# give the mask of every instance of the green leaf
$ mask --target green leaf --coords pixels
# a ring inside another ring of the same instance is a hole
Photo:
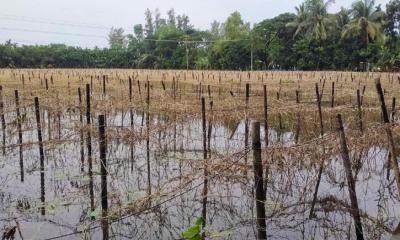
[[[199,225],[197,225],[192,227],[191,227],[187,229],[187,230],[182,233],[182,236],[186,239],[191,240],[195,240],[200,239],[200,235],[201,229]]]
[[[100,208],[96,208],[95,210],[90,213],[90,217],[96,219],[96,220],[99,219],[102,213],[101,209]]]
[[[58,198],[56,198],[46,204],[45,205],[46,208],[49,214],[54,214],[61,204],[61,200]]]
[[[215,232],[211,233],[209,237],[212,238],[224,238],[232,234],[234,232],[227,230],[225,231]]]
[[[189,228],[185,231],[182,234],[183,237],[188,240],[200,240],[201,238],[202,227],[203,219],[200,217],[196,219],[195,224],[195,225]]]
[[[195,225],[200,226],[202,225],[203,221],[202,217],[200,217],[196,219]]]
[[[80,179],[81,182],[89,182],[90,181],[90,177],[86,175],[84,177],[83,175]]]

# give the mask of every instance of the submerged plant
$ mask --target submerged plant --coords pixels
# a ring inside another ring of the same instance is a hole
[[[199,240],[201,239],[202,227],[203,220],[200,216],[199,218],[197,218],[194,226],[190,227],[183,232],[182,231],[182,235],[185,239],[190,240]]]

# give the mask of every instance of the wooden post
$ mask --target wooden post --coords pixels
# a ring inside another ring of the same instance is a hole
[[[93,93],[93,76],[91,76],[90,83],[90,92],[92,96]]]
[[[322,83],[322,86],[321,91],[319,97],[320,101],[322,99],[325,87],[326,78],[325,80],[325,77]]]
[[[98,119],[99,123],[99,140],[100,162],[101,184],[101,194],[102,216],[102,220],[101,222],[103,235],[103,239],[107,239],[109,238],[108,227],[108,221],[107,214],[108,208],[107,185],[107,171],[106,150],[107,146],[106,145],[105,122],[105,116],[103,115],[99,115]]]
[[[42,139],[41,123],[40,116],[40,112],[39,101],[38,97],[34,97],[35,107],[35,112],[37,127],[38,141],[39,145],[40,165],[40,169],[41,189],[41,203],[42,201],[41,214],[45,216],[45,205],[44,207],[45,199],[45,194],[44,175],[44,155]]]
[[[199,97],[201,100],[202,94],[202,85],[200,81],[199,86]]]
[[[132,80],[130,76],[129,79],[129,87],[128,89],[129,93],[130,109],[130,125],[133,130],[134,119],[133,118],[132,103]]]
[[[102,85],[103,88],[103,97],[107,96],[106,95],[106,77],[107,76],[103,75],[103,82],[102,80],[103,84],[102,83],[103,87]]]
[[[146,101],[147,105],[146,124],[146,133],[147,131],[146,138],[146,151],[147,169],[147,173],[148,191],[148,195],[151,195],[151,175],[150,152],[150,139],[149,141],[150,135],[150,109],[149,111],[150,103],[150,85],[148,80],[147,82],[147,94]]]
[[[81,88],[78,88],[78,92],[79,108],[80,116],[79,114],[80,126],[80,148],[81,166],[81,171],[83,171],[84,167],[84,140],[83,123],[83,118],[82,103],[82,99]]]
[[[392,99],[392,109],[391,118],[391,122],[393,123],[395,119],[396,109],[396,99],[394,96]]]
[[[383,92],[380,80],[378,79],[376,79],[375,82],[375,84],[377,92],[381,107],[383,122],[385,123],[389,123],[389,118],[386,106]]]
[[[254,178],[254,184],[256,196],[256,206],[257,222],[256,220],[257,226],[257,239],[263,240],[267,239],[266,234],[266,227],[265,204],[265,194],[263,184],[263,173],[261,155],[260,127],[260,122],[252,122],[252,144],[253,156]]]
[[[269,144],[269,133],[268,114],[268,102],[266,85],[263,85],[264,103],[264,135],[265,133],[264,140],[266,149],[267,148]],[[266,199],[268,181],[269,169],[269,165],[268,160],[265,167],[265,171],[264,188],[265,197]]]
[[[210,101],[210,115],[208,127],[207,139],[208,141],[208,157],[211,158],[211,143],[212,127],[213,110],[213,101]]]
[[[250,84],[248,83],[246,83],[245,92],[245,137],[244,141],[245,139],[244,145],[245,143],[245,149],[247,150],[249,144],[248,143],[249,127],[248,110],[249,101],[250,93]],[[247,152],[246,151],[244,158],[246,166],[247,164]],[[245,173],[247,176],[247,171]]]
[[[20,110],[19,95],[18,90],[15,90],[15,98],[16,106],[17,122],[18,136],[19,154],[20,165],[21,173],[21,182],[24,182],[24,174],[23,153],[23,148],[22,143],[23,139],[22,130],[22,119],[20,114]]]
[[[323,118],[322,114],[321,99],[322,95],[320,95],[319,90],[318,83],[316,83],[315,86],[317,100],[318,110],[319,117],[320,129],[320,135],[322,136],[324,135],[324,131]]]
[[[361,98],[360,91],[361,90],[357,89],[357,101],[358,117],[358,123],[360,132],[363,133],[363,126],[362,117]]]
[[[173,77],[172,86],[172,93],[173,99],[175,102],[176,98],[176,95],[177,83],[175,79],[175,77]]]
[[[141,81],[137,80],[138,90],[139,95],[141,96],[141,87],[140,82]]]
[[[131,102],[132,98],[132,81],[131,77],[129,77],[128,82],[128,87],[129,99]]]
[[[314,217],[314,210],[317,199],[319,188],[320,183],[324,166],[324,160],[323,158],[319,168],[318,173],[317,181],[315,189],[313,196],[313,199],[310,211],[309,216],[310,219]],[[321,96],[323,96],[319,94],[319,90],[318,83],[316,83],[315,87],[317,100],[319,117],[320,127],[320,136],[323,137],[324,133],[324,128],[322,115],[321,100]],[[323,147],[323,151],[325,151],[324,149]]]
[[[248,107],[250,94],[250,84],[248,83],[246,83],[246,90],[245,94],[246,100],[246,108]]]
[[[334,101],[335,87],[335,82],[332,82],[331,97],[331,108],[334,108]]]
[[[268,113],[268,103],[267,92],[266,85],[263,85],[264,101],[264,123],[265,141],[265,146],[267,147],[269,144],[269,136]]]
[[[363,104],[364,94],[365,94],[366,86],[364,85],[362,90],[361,97],[361,106]]]
[[[385,126],[385,130],[388,138],[390,149],[392,168],[393,169],[399,194],[400,194],[400,173],[398,164],[397,159],[397,150],[394,141],[392,132],[390,126],[386,125],[388,126]],[[379,79],[376,79],[375,82],[376,89],[378,94],[378,97],[380,102],[383,120],[384,123],[387,124],[389,123],[389,118],[387,110],[383,93],[380,81]]]
[[[165,81],[161,80],[162,87],[164,91],[166,91],[166,87],[164,82]]]
[[[57,121],[58,125],[57,123],[58,127],[57,125],[58,129],[58,140],[62,139],[61,138],[61,111],[57,111]]]
[[[52,137],[51,134],[52,133],[51,130],[51,121],[52,123],[51,119],[50,108],[48,108],[47,111],[47,115],[48,131],[48,140],[50,141]]]
[[[300,131],[300,111],[301,110],[297,109],[296,116],[296,125],[295,140],[295,144],[298,144]],[[296,104],[299,105],[300,101],[300,96],[299,98],[300,93],[299,90],[296,90]]]
[[[201,102],[202,122],[203,143],[203,149],[204,169],[204,178],[203,189],[202,198],[203,196],[202,203],[202,220],[203,218],[202,228],[205,229],[207,217],[207,204],[208,184],[208,180],[207,159],[207,140],[206,119],[205,98],[201,96]],[[203,239],[205,239],[205,234],[203,231],[202,238]]]
[[[355,224],[355,228],[356,232],[357,240],[363,240],[363,233],[361,220],[356,193],[355,183],[353,178],[351,165],[351,161],[349,156],[349,152],[347,146],[346,137],[344,131],[342,119],[341,114],[336,115],[337,125],[337,132],[339,139],[340,149],[341,155],[345,169],[347,179],[349,195],[351,204],[351,213],[353,217]]]
[[[90,85],[86,83],[86,114],[87,134],[87,139],[86,139],[88,159],[88,172],[90,180],[89,183],[89,190],[91,203],[91,211],[95,211],[94,200],[94,189],[93,182],[92,161],[92,155],[91,134],[91,108]]]
[[[1,85],[0,88],[0,114],[2,129],[2,149],[3,155],[5,155],[5,151],[6,133],[6,126],[4,112],[3,92],[3,89]]]

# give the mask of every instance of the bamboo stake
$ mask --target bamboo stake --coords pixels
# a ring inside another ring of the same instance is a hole
[[[354,221],[357,240],[364,240],[362,226],[359,208],[358,207],[358,203],[356,193],[355,182],[353,178],[351,165],[351,161],[349,156],[349,152],[347,147],[346,138],[344,130],[343,125],[341,114],[336,115],[337,125],[337,132],[339,139],[340,149],[341,155],[345,169],[348,184],[348,188],[351,205],[351,213],[353,217]]]
[[[257,222],[256,220],[257,226],[257,239],[263,240],[267,239],[266,232],[266,227],[265,204],[265,194],[263,184],[263,175],[261,155],[260,127],[260,122],[252,122],[252,143],[253,157],[254,179],[254,184],[256,195],[256,206]]]

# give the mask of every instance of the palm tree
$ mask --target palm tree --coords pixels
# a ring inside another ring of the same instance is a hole
[[[293,36],[294,39],[296,36],[304,34],[306,28],[307,22],[307,13],[305,8],[305,4],[304,3],[299,6],[297,7],[298,6],[295,7],[296,13],[296,19],[292,22],[287,23],[286,26],[287,27],[291,28],[295,28],[296,30]]]
[[[350,21],[350,10],[343,8],[342,6],[341,9],[336,15],[336,25],[338,29],[343,30],[345,27]]]
[[[325,40],[327,37],[327,29],[329,25],[332,21],[332,18],[328,15],[327,10],[328,6],[335,0],[329,0],[325,2],[324,0],[308,0],[296,8],[297,16],[295,21],[291,22],[286,25],[288,27],[292,27],[296,28],[294,38],[299,35],[306,35],[311,37],[317,40]]]
[[[334,0],[329,0],[325,2],[322,0],[309,0],[306,2],[306,6],[308,13],[309,11],[309,22],[310,22],[308,31],[314,39],[321,40],[325,40],[327,37],[327,30],[330,24],[333,22],[331,16],[328,15],[327,9],[330,4],[334,2]]]
[[[350,12],[352,19],[345,27],[342,32],[342,38],[347,38],[356,36],[360,37],[363,44],[366,49],[370,41],[382,37],[382,33],[381,26],[383,22],[384,12],[381,11],[379,6],[375,7],[375,0],[358,0],[352,4]]]

